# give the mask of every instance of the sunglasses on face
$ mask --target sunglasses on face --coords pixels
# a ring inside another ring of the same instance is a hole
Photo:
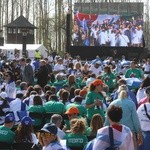
[[[47,138],[49,138],[55,134],[47,133],[49,132],[44,132],[40,134],[42,135],[40,136]]]

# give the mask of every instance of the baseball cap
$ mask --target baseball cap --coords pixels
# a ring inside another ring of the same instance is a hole
[[[46,132],[56,135],[58,130],[55,124],[53,123],[47,123],[42,127],[44,128],[40,128],[42,129],[38,132]]]
[[[33,120],[28,116],[26,116],[21,119],[21,124],[24,125],[33,125],[34,124],[34,120]]]
[[[5,118],[5,123],[8,123],[16,121],[15,120],[14,114],[12,113],[10,113],[6,115]]]
[[[91,83],[95,86],[103,85],[103,84],[102,80],[98,79],[96,79]]]
[[[69,114],[67,115],[72,114],[79,114],[79,111],[77,107],[72,107],[66,111],[65,114]]]
[[[150,86],[148,86],[145,91],[146,93],[146,94],[150,95]]]

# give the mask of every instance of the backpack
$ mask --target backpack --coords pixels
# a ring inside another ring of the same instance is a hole
[[[119,147],[115,146],[114,145],[113,132],[113,130],[110,126],[109,129],[109,136],[110,142],[110,146],[105,149],[106,150],[119,150]]]

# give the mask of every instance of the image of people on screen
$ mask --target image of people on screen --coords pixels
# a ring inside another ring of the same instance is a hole
[[[96,46],[125,47],[143,47],[144,36],[143,35],[143,18],[140,16],[132,16],[131,18],[127,18],[123,16],[119,15],[111,15],[107,14],[103,15],[94,15],[94,18],[92,14],[86,14],[80,13],[78,12],[74,17],[74,23],[73,32],[72,36],[73,46]]]

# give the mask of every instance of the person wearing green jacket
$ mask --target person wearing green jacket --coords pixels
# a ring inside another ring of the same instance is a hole
[[[0,126],[0,142],[5,142],[9,144],[12,144],[14,142],[15,138],[15,134],[11,129],[13,126],[15,121],[15,117],[14,117],[13,113],[10,113],[6,115],[5,118],[4,124]]]

